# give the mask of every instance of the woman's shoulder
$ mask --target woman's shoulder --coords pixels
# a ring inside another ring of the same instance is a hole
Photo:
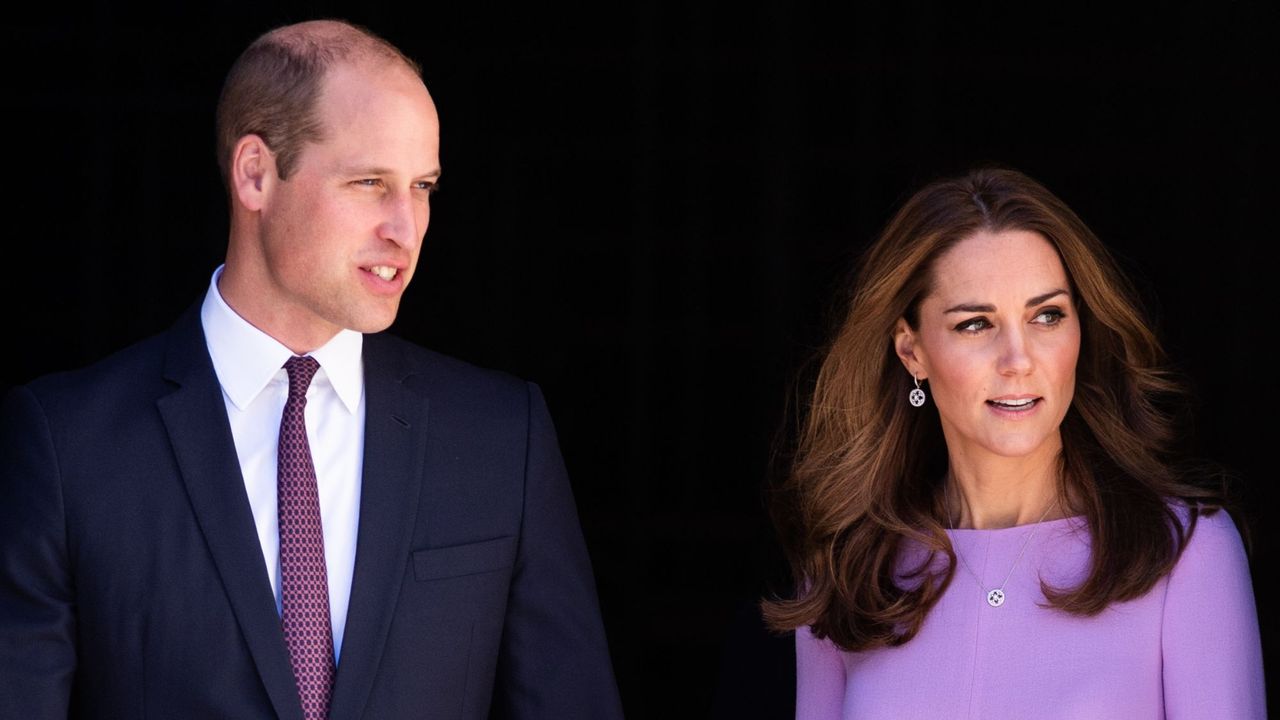
[[[1244,543],[1232,517],[1224,510],[1195,514],[1194,529],[1168,579],[1162,605],[1161,655],[1166,707],[1170,716],[1186,712],[1193,715],[1213,706],[1215,717],[1265,718],[1265,689],[1256,609]],[[1184,508],[1182,516],[1189,520],[1194,516]]]
[[[1170,503],[1182,524],[1184,529],[1191,530],[1194,522],[1194,530],[1191,534],[1188,544],[1188,549],[1191,545],[1190,541],[1200,537],[1200,544],[1213,547],[1222,545],[1243,548],[1242,536],[1231,513],[1225,509],[1216,507],[1204,509],[1194,509],[1183,503]]]
[[[1230,514],[1226,510],[1216,509],[1207,511],[1196,510],[1180,504],[1174,507],[1185,530],[1190,532],[1181,555],[1170,576],[1170,583],[1175,584],[1182,580],[1196,580],[1198,584],[1205,580],[1216,579],[1220,581],[1231,579],[1249,581],[1247,556],[1241,534]]]

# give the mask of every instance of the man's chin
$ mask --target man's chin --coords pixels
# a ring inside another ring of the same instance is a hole
[[[393,325],[397,315],[398,303],[396,308],[392,308],[389,312],[357,318],[353,318],[345,325],[348,329],[365,334],[371,334],[385,331]]]

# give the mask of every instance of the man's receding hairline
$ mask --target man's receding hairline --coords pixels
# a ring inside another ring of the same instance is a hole
[[[384,39],[359,26],[341,20],[311,20],[275,28],[262,35],[254,44],[273,44],[286,49],[290,54],[322,58],[322,63],[329,70],[338,65],[359,65],[372,61],[386,61],[403,66],[420,77],[420,69],[397,48]]]
[[[407,73],[425,87],[420,66],[397,47],[367,28],[340,20],[310,20],[269,30],[256,38],[234,63],[225,82],[218,103],[216,129],[219,168],[224,180],[229,180],[234,146],[247,134],[258,134],[277,156],[278,171],[282,180],[290,174],[303,147],[324,137],[317,102],[329,75],[340,66],[382,72],[393,67]]]

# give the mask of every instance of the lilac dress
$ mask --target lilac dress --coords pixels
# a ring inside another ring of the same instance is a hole
[[[918,635],[901,647],[847,654],[803,628],[797,632],[797,720],[1077,719],[1171,720],[1187,718],[1265,719],[1265,694],[1258,624],[1248,567],[1240,536],[1225,511],[1201,519],[1178,565],[1142,598],[1114,605],[1090,619],[1044,607],[1039,577],[1058,587],[1075,585],[1086,573],[1090,536],[1081,517],[1003,529],[948,531],[955,548],[967,560],[973,575],[959,562],[951,585],[926,619]],[[1003,581],[1033,529],[1029,544],[1004,588],[1007,597],[999,608],[989,605],[985,594]]]

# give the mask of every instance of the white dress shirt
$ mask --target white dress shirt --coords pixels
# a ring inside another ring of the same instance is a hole
[[[281,602],[277,500],[277,452],[281,419],[288,389],[288,376],[282,365],[294,352],[243,319],[225,302],[217,288],[222,266],[215,271],[201,309],[201,320],[213,366],[222,389],[234,443],[278,612]],[[308,354],[321,365],[308,388],[305,415],[307,436],[316,472],[323,533],[335,658],[340,656],[355,561],[363,459],[365,409],[362,356],[362,334],[345,329],[323,346]]]

